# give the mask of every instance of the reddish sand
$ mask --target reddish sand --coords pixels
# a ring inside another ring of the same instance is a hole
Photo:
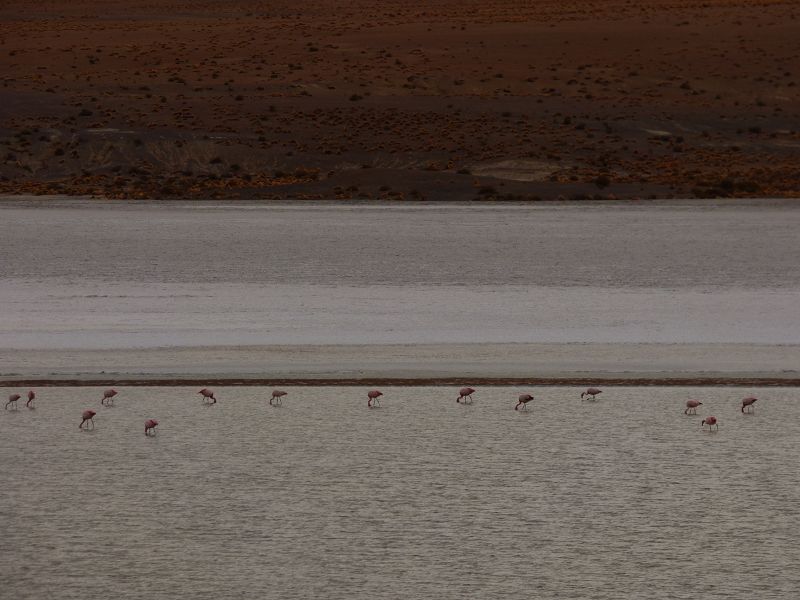
[[[794,0],[606,0],[521,2],[508,0],[373,0],[124,2],[119,0],[7,0],[0,5],[0,193],[59,193],[125,197],[472,199],[716,196],[800,196],[800,4]]]

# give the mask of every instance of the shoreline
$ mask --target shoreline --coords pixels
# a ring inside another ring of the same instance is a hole
[[[134,198],[121,198],[113,196],[77,194],[35,194],[23,192],[15,193],[2,192],[0,196],[0,207],[29,206],[36,203],[59,207],[69,207],[84,203],[89,205],[110,204],[134,206],[150,204],[163,204],[167,206],[184,202],[199,206],[207,205],[256,206],[274,207],[317,206],[327,207],[368,206],[418,207],[429,206],[507,206],[568,205],[653,205],[678,203],[728,206],[773,203],[780,205],[795,205],[800,199],[800,192],[796,195],[756,195],[731,197],[719,196],[694,197],[684,194],[672,194],[656,197],[645,197],[634,195],[597,198],[577,198],[559,197],[532,199],[497,199],[475,198],[467,195],[457,198],[414,198],[402,200],[390,198],[338,198],[334,197],[304,198],[245,197],[241,198],[207,198],[172,196],[158,196]]]
[[[675,385],[800,386],[800,346],[740,344],[624,344],[602,343],[564,344],[557,343],[507,344],[466,344],[221,346],[170,348],[88,350],[0,350],[0,386],[158,385],[163,386],[198,385],[293,385],[297,386],[398,385],[412,386],[435,385],[592,385],[671,386]]]
[[[411,387],[455,387],[466,384],[488,387],[519,386],[558,387],[600,386],[613,387],[761,387],[800,387],[800,377],[723,377],[685,376],[678,374],[674,376],[663,377],[529,378],[377,378],[353,379],[288,379],[252,378],[130,378],[84,379],[77,378],[57,379],[0,379],[0,387],[86,387],[103,386],[138,387],[191,387],[200,386],[237,387],[242,386],[265,387],[281,386],[304,387],[356,387],[360,386]]]

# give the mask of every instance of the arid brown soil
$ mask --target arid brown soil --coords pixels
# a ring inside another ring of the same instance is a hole
[[[119,0],[5,0],[0,6],[0,193],[93,195],[124,198],[216,198],[529,199],[637,197],[800,196],[800,4],[795,0],[536,0],[323,0],[126,2]]]

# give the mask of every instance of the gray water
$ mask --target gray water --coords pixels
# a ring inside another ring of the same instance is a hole
[[[102,349],[303,344],[644,343],[796,344],[800,338],[800,212],[791,201],[759,201],[498,205],[286,205],[154,202],[137,203],[47,202],[7,202],[0,207],[0,349]]]
[[[742,598],[793,598],[800,589],[800,478],[796,458],[800,428],[799,389],[663,388],[610,388],[595,402],[581,402],[577,388],[478,389],[473,406],[458,406],[450,388],[385,388],[382,409],[367,410],[365,388],[291,388],[281,408],[268,407],[265,388],[218,388],[218,405],[204,408],[194,388],[122,388],[113,408],[100,408],[98,388],[40,388],[36,410],[0,411],[0,597],[17,599],[274,598],[388,599],[403,598]],[[537,398],[528,414],[513,411],[518,393],[532,390]],[[91,407],[98,411],[94,432],[78,431],[81,410]],[[752,393],[760,397],[754,416],[739,413],[739,398]],[[683,415],[683,404],[689,396],[705,402],[696,418]],[[699,420],[712,413],[720,419],[718,433],[702,432]],[[146,417],[161,421],[155,438],[142,435]]]

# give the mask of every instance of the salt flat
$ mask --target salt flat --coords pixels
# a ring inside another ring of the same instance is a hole
[[[0,372],[5,377],[85,377],[90,375],[304,377],[314,378],[450,376],[503,377],[696,373],[796,377],[800,334],[800,245],[796,240],[800,211],[786,201],[617,203],[522,205],[362,205],[55,201],[10,201],[0,206],[0,328]]]

